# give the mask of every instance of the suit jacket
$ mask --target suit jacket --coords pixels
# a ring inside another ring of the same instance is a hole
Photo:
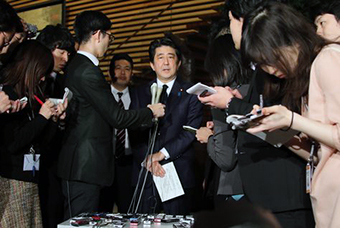
[[[8,114],[0,114],[0,121],[0,175],[6,178],[19,180],[29,182],[38,182],[39,176],[39,172],[37,171],[34,177],[31,171],[23,171],[24,158],[24,154],[28,154],[32,145],[37,155],[40,154],[43,156],[41,148],[43,148],[54,138],[57,126],[53,121],[50,121],[38,113],[38,111],[29,104],[35,104],[35,101],[29,100],[26,107],[24,109],[14,113]],[[12,86],[8,86],[4,85],[3,89],[12,101],[19,98]],[[40,168],[42,163],[40,158]]]
[[[212,109],[212,113],[214,125],[214,135],[210,137],[207,144],[207,151],[209,156],[217,166],[220,171],[218,178],[218,186],[216,194],[219,195],[228,195],[243,194],[242,183],[239,170],[238,164],[235,153],[236,149],[236,134],[231,128],[225,121],[225,114],[223,110],[217,109]]]
[[[258,204],[274,212],[279,212],[300,209],[311,208],[310,200],[308,196],[305,192],[305,162],[299,157],[285,147],[277,148],[262,140],[244,131],[238,131],[238,150],[237,157],[241,176],[245,194],[249,198],[251,202]],[[243,100],[233,99],[229,105],[228,114],[244,114],[249,113],[252,109],[253,104],[259,104],[259,97],[263,89],[264,79],[267,75],[262,71],[255,71],[249,90],[248,94]],[[264,100],[265,106],[273,105],[268,100]]]
[[[66,85],[73,93],[73,97],[68,108],[68,119],[63,146],[59,155],[58,174],[64,180],[82,181],[82,182],[104,186],[112,185],[114,172],[114,156],[112,140],[113,134],[113,128],[119,128],[138,127],[151,125],[153,116],[151,110],[147,108],[130,111],[122,110],[117,103],[111,93],[110,86],[106,81],[99,67],[94,65],[88,57],[77,53],[70,63],[67,70]]]
[[[183,187],[188,188],[194,187],[194,169],[193,165],[194,159],[194,151],[191,144],[195,141],[195,135],[187,131],[183,130],[183,125],[188,125],[197,128],[200,126],[202,119],[202,106],[195,95],[186,94],[186,89],[190,87],[190,83],[183,82],[178,78],[177,78],[172,88],[166,103],[166,113],[164,117],[160,119],[159,128],[154,150],[156,152],[165,147],[171,157],[166,162],[174,161],[175,166]],[[149,135],[149,129],[145,129],[144,131],[131,132],[130,137],[134,157],[133,172],[133,184],[135,185],[137,181],[139,171],[141,167],[141,163],[144,159],[147,152],[147,146]],[[150,87],[154,80],[145,86],[138,88],[132,96],[131,108],[137,108],[142,107],[151,102],[151,96]]]
[[[46,96],[49,98],[62,98],[64,93],[65,83],[65,75],[63,74],[57,73],[55,77],[54,79],[51,75],[50,75],[46,77],[45,82],[44,88],[43,88],[45,96]]]

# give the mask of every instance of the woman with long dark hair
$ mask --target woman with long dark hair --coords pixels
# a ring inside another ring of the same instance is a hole
[[[42,144],[47,143],[57,126],[55,122],[59,118],[65,118],[64,110],[66,105],[60,104],[56,106],[50,101],[43,102],[44,99],[39,86],[40,82],[44,80],[45,76],[52,72],[54,62],[50,50],[37,41],[32,40],[24,42],[17,47],[10,58],[10,62],[1,70],[3,89],[12,101],[26,97],[27,99],[27,104],[25,108],[18,112],[11,114],[1,114],[0,121],[1,126],[0,131],[0,193],[1,197],[0,204],[0,214],[1,218],[0,223],[0,227],[42,227],[39,202],[37,181],[38,179],[39,161],[40,153],[39,149]],[[51,119],[55,121],[48,121]]]
[[[252,132],[280,129],[286,130],[290,128],[303,132],[321,144],[317,154],[319,160],[312,180],[311,191],[312,204],[317,227],[340,227],[340,180],[337,176],[340,171],[340,118],[339,114],[340,106],[339,84],[340,80],[339,74],[340,70],[340,45],[335,43],[329,44],[316,34],[313,26],[306,21],[303,16],[290,7],[276,3],[268,3],[259,7],[245,18],[241,46],[243,55],[248,62],[254,62],[271,75],[265,86],[267,96],[283,99],[283,106],[274,106],[263,109],[263,114],[268,116],[259,121],[260,125],[247,131]],[[309,165],[313,166],[312,155],[305,154],[305,158],[310,156]],[[300,142],[296,141],[294,147],[301,147]]]
[[[212,109],[211,112],[213,121],[208,121],[206,127],[202,127],[196,131],[196,139],[202,143],[207,143],[207,152],[210,158],[207,162],[206,167],[206,177],[204,181],[204,190],[207,198],[212,198],[214,208],[218,208],[226,204],[232,204],[235,200],[239,200],[243,195],[243,191],[241,178],[235,152],[236,148],[236,134],[225,121],[225,110],[221,109]],[[230,86],[237,89],[233,89],[233,94],[237,94],[239,98],[246,95],[251,74],[250,70],[246,69],[242,65],[240,53],[236,50],[230,32],[229,25],[226,21],[222,21],[212,27],[212,32],[216,31],[214,36],[210,44],[205,60],[205,68],[215,86]]]

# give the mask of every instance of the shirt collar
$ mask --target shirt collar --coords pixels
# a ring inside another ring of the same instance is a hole
[[[175,77],[172,81],[165,83],[161,82],[157,77],[157,83],[158,87],[163,87],[164,83],[165,84],[168,86],[167,91],[166,91],[168,95],[169,95],[172,88],[176,79]]]
[[[95,66],[98,66],[99,64],[99,60],[92,54],[88,52],[84,51],[77,51],[77,53],[81,54],[87,57],[92,61]]]
[[[52,71],[50,75],[52,79],[53,78],[55,80],[57,76],[57,73],[53,71],[53,73]]]
[[[124,96],[127,92],[128,94],[128,87],[127,87],[122,91],[118,91],[111,83],[111,90],[114,94],[118,95],[118,92],[122,92]]]

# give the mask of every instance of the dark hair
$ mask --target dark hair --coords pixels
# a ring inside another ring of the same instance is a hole
[[[21,20],[15,11],[10,4],[3,0],[0,0],[0,31],[5,32],[23,32],[23,26]]]
[[[80,44],[89,40],[93,32],[100,30],[101,31],[106,31],[110,29],[111,27],[111,22],[109,18],[104,14],[102,12],[96,11],[84,11],[77,15],[77,16],[75,20],[74,27],[76,38],[79,43]]]
[[[57,48],[61,49],[66,50],[70,53],[74,52],[75,51],[74,46],[74,41],[72,36],[68,29],[60,24],[56,24],[58,25],[47,25],[40,33],[37,38],[38,42],[39,41],[48,48],[52,51],[53,51]]]
[[[3,84],[13,86],[15,90],[19,97],[27,96],[31,99],[33,99],[33,95],[37,93],[37,88],[40,81],[42,77],[49,75],[53,71],[54,62],[52,54],[50,50],[38,41],[34,40],[27,40],[18,45],[10,57],[7,65],[2,69],[1,74],[3,77]]]
[[[243,67],[240,54],[235,48],[232,38],[230,34],[224,34],[220,35],[213,40],[210,45],[205,59],[205,69],[209,74],[211,78],[214,85],[219,86],[229,86],[235,84],[239,85],[240,84],[249,83],[249,70]],[[221,30],[222,34],[226,28],[225,28]]]
[[[260,4],[269,1],[275,1],[285,3],[288,1],[286,0],[226,0],[225,3],[225,7],[224,11],[227,13],[229,10],[232,14],[235,19],[240,20],[240,18],[244,18],[246,14],[254,10],[258,4]]]
[[[110,63],[109,70],[111,79],[113,79],[115,76],[115,71],[114,73],[115,67],[115,61],[121,60],[125,60],[129,62],[131,67],[131,71],[133,68],[133,59],[126,53],[118,53],[120,54],[115,54],[111,60]]]
[[[319,1],[315,1],[311,4],[310,11],[311,19],[314,21],[316,18],[317,17],[324,14],[333,14],[338,22],[340,21],[340,4],[339,0],[323,0],[322,2],[318,0]]]
[[[243,31],[241,45],[241,53],[245,63],[255,62],[258,66],[265,65],[274,66],[286,75],[285,81],[269,75],[264,87],[264,96],[269,99],[275,102],[280,101],[289,108],[295,111],[299,111],[301,107],[301,97],[306,96],[308,93],[310,68],[313,61],[324,45],[325,41],[315,33],[313,26],[307,22],[303,15],[287,5],[275,2],[270,2],[260,6],[244,18]],[[298,52],[298,56],[297,63],[293,67],[283,49],[289,47],[297,48]]]
[[[156,48],[158,48],[162,46],[167,46],[172,47],[175,51],[179,62],[180,61],[182,60],[182,56],[180,48],[178,47],[172,39],[168,37],[163,37],[165,38],[157,39],[151,42],[149,49],[149,56],[150,62],[154,63],[155,52],[156,54]]]

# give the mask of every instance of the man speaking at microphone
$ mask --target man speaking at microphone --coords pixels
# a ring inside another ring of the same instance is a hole
[[[198,129],[202,120],[202,106],[195,95],[186,94],[186,89],[190,87],[190,83],[182,81],[177,73],[181,65],[181,60],[182,56],[179,47],[174,43],[172,39],[165,37],[165,38],[154,40],[150,45],[149,50],[150,66],[155,73],[157,78],[145,86],[137,88],[131,98],[131,108],[136,109],[142,107],[150,103],[152,99],[151,90],[151,85],[157,82],[157,86],[163,88],[160,102],[166,105],[165,117],[159,119],[158,133],[156,139],[153,154],[147,160],[153,162],[146,165],[149,171],[147,180],[139,209],[140,213],[156,213],[163,209],[166,214],[189,214],[192,204],[191,199],[194,186],[194,151],[191,144],[195,141],[195,136],[193,133],[183,130],[183,125],[188,125]],[[158,193],[150,175],[161,176],[167,175],[161,165],[161,163],[173,162],[184,190],[185,194],[170,200],[161,203]],[[133,185],[137,184],[139,170],[146,167],[141,167],[148,149],[149,135],[149,129],[131,132],[130,137],[134,157],[133,172]]]

